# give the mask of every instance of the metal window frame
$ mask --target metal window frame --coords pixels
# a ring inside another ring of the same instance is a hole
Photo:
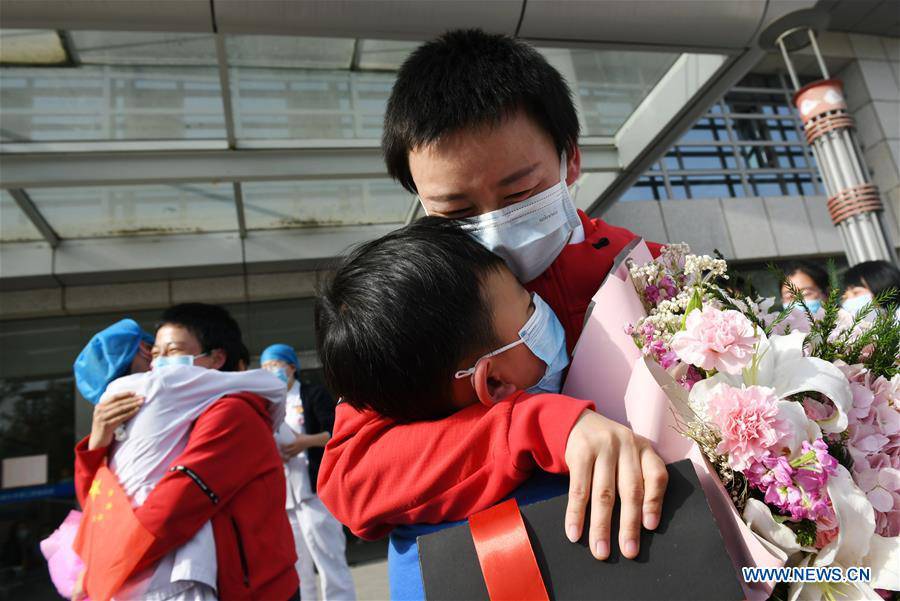
[[[654,197],[658,198],[656,179],[662,178],[668,198],[675,199],[674,188],[683,186],[685,198],[693,198],[692,185],[710,185],[706,180],[691,181],[693,177],[722,176],[723,196],[737,197],[733,181],[737,175],[745,196],[759,195],[758,185],[775,183],[784,195],[804,196],[803,185],[811,184],[816,193],[822,193],[822,186],[814,159],[806,141],[799,119],[794,111],[787,113],[743,112],[734,110],[729,101],[737,101],[743,104],[758,103],[775,107],[791,106],[791,93],[783,74],[779,72],[777,79],[766,77],[767,81],[778,85],[773,87],[739,85],[731,88],[695,123],[692,129],[711,132],[713,140],[683,140],[675,143],[658,163],[658,170],[645,172],[633,186],[652,188]],[[684,165],[687,156],[718,158],[722,169],[691,168]],[[745,140],[735,132],[735,122],[743,120],[754,123],[753,129],[761,139]],[[751,154],[760,154],[768,166],[753,167],[745,158]],[[666,164],[666,157],[676,159],[678,169],[670,169]],[[725,156],[733,156],[737,168],[728,168]],[[710,147],[713,151],[692,153],[691,148]],[[778,131],[782,140],[772,140],[771,131]],[[799,166],[795,159],[803,155],[806,166]],[[787,157],[788,167],[781,166],[781,157]],[[786,132],[793,132],[796,140],[789,140]],[[790,187],[796,187],[796,193],[791,191]],[[719,136],[725,132],[724,140]]]

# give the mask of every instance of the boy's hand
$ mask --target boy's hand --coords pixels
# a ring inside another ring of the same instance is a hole
[[[654,451],[647,440],[634,434],[631,430],[592,411],[586,409],[576,422],[568,437],[565,458],[570,474],[569,496],[565,520],[566,535],[573,543],[581,537],[587,501],[591,501],[589,543],[592,554],[599,560],[609,557],[611,516],[617,490],[621,501],[619,544],[622,554],[629,559],[638,555],[641,525],[651,531],[658,526],[668,477],[664,462]]]

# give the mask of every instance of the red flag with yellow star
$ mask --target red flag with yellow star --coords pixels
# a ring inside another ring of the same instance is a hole
[[[136,519],[129,499],[115,475],[105,465],[98,470],[92,484],[85,505],[82,520],[73,547],[86,565],[83,588],[86,594],[95,601],[108,601],[123,584],[154,540],[154,536]]]

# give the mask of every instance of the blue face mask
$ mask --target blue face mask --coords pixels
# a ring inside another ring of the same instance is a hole
[[[271,367],[266,369],[268,371],[277,377],[286,384],[289,382],[289,375],[286,368],[282,367]]]
[[[806,306],[812,314],[816,314],[822,307],[822,303],[820,299],[813,299],[809,300],[803,300]]]
[[[525,344],[533,354],[547,365],[545,372],[540,381],[525,391],[531,393],[560,393],[563,373],[569,362],[565,341],[565,331],[553,311],[539,295],[533,293],[534,312],[519,332],[519,339],[511,343],[482,356],[472,368],[456,372],[455,377],[459,379],[471,376],[480,360],[497,355],[520,344]]]
[[[854,315],[858,313],[867,305],[873,301],[873,296],[870,294],[864,294],[848,299],[842,302],[842,308],[848,312]]]
[[[190,355],[159,356],[152,360],[151,365],[155,370],[170,365],[193,365],[195,359],[208,355],[208,353],[204,353],[195,356]]]

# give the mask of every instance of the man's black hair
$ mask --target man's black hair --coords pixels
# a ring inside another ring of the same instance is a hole
[[[795,261],[785,265],[784,273],[786,278],[791,276],[798,272],[802,273],[808,276],[822,292],[823,295],[827,297],[829,293],[829,279],[827,271],[821,266],[809,261]]]
[[[476,29],[450,31],[435,40],[425,43],[412,53],[400,68],[387,105],[383,130],[382,147],[389,174],[414,194],[416,190],[409,168],[408,155],[411,150],[436,141],[443,136],[465,129],[497,124],[514,112],[522,109],[552,138],[558,153],[572,150],[579,137],[579,123],[569,88],[562,76],[529,44],[505,35],[491,34]]]
[[[894,292],[887,301],[894,304],[900,303],[900,271],[897,267],[886,261],[867,261],[855,265],[846,271],[843,278],[845,287],[856,286],[868,288],[875,298],[893,288]]]
[[[246,370],[249,369],[251,359],[249,350],[245,344],[241,343],[240,349],[239,360],[239,366]]]
[[[436,217],[426,217],[376,240],[361,245],[349,254],[320,291],[315,308],[317,344],[328,388],[356,409],[368,408],[401,422],[434,419],[451,413],[451,383],[460,363],[475,354],[484,353],[497,346],[492,311],[481,287],[488,273],[506,268],[502,259],[485,248],[452,221]]]
[[[158,324],[157,329],[165,325],[175,325],[185,328],[197,339],[204,354],[220,348],[227,356],[220,371],[237,371],[244,348],[240,327],[227,310],[220,306],[201,303],[184,303],[170,307],[164,311]]]

